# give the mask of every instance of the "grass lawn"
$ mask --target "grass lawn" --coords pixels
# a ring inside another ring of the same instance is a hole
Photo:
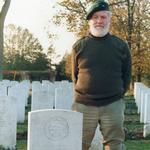
[[[150,140],[128,140],[125,142],[126,148],[126,150],[150,150]]]
[[[17,142],[16,149],[19,150],[27,150],[27,140],[18,140]]]
[[[126,148],[126,150],[150,150],[150,140],[128,140],[125,142]],[[25,140],[18,140],[17,143],[17,147],[16,145],[17,150],[27,150],[27,141]]]

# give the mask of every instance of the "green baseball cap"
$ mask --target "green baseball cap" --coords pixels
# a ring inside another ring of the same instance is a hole
[[[89,20],[95,12],[100,11],[110,11],[109,4],[104,0],[97,0],[96,2],[92,3],[92,4],[88,11],[87,12],[86,19]]]

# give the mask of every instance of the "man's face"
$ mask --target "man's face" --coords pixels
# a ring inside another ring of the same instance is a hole
[[[89,27],[90,31],[91,34],[97,37],[102,37],[106,35],[109,31],[110,22],[111,18],[111,13],[108,11],[98,11],[94,13],[90,19],[88,23],[89,23]]]

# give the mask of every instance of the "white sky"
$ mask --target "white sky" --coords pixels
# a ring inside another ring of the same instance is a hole
[[[54,15],[55,11],[53,7],[56,4],[57,0],[11,0],[10,8],[9,8],[7,16],[6,15],[5,25],[11,24],[11,23],[21,27],[29,29],[30,32],[33,33],[34,37],[38,38],[44,49],[46,51],[49,45],[49,41],[46,32],[47,32],[44,28],[47,26],[50,19],[53,15]],[[67,52],[71,50],[72,45],[75,41],[75,36],[71,33],[65,31],[65,29],[59,28],[57,27],[53,24],[51,24],[50,29],[54,33],[58,34],[59,39],[56,42],[55,40],[54,46],[56,47],[57,53],[63,55],[67,50]]]

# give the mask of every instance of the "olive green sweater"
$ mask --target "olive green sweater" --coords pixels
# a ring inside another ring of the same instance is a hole
[[[109,104],[119,99],[123,96],[127,89],[130,82],[131,74],[131,58],[130,51],[126,42],[115,36],[108,33],[105,37],[95,37],[91,35],[85,37],[79,40],[74,44],[72,52],[72,79],[74,83],[75,97],[75,101],[86,105],[101,106]]]

